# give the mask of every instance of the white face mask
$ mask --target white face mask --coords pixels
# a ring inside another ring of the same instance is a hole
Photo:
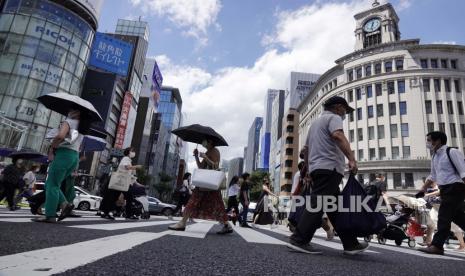
[[[341,116],[341,119],[344,120],[346,119],[346,114],[345,114]]]
[[[426,145],[426,147],[430,150],[434,149],[433,148],[433,146],[431,142],[427,142]]]
[[[37,173],[40,172],[40,169],[37,169],[33,172]]]
[[[130,152],[129,156],[130,158],[134,158],[136,155],[136,153],[134,152]]]

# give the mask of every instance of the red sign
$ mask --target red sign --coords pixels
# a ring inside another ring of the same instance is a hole
[[[131,107],[132,99],[132,95],[130,92],[126,92],[124,98],[122,105],[122,107],[120,119],[118,126],[117,131],[115,142],[115,148],[122,149],[124,141],[125,133],[127,127],[127,123]]]

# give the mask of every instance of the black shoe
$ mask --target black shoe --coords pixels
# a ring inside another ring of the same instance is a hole
[[[37,215],[38,214],[38,210],[40,207],[37,203],[30,201],[29,204],[30,208],[30,212],[34,215]]]
[[[138,220],[139,218],[134,215],[133,216],[127,217],[125,218],[128,220]]]
[[[31,221],[36,222],[51,223],[55,223],[57,222],[56,217],[42,217],[38,218],[32,218]]]
[[[226,226],[227,225],[223,226],[222,230],[217,232],[217,234],[221,235],[233,233],[233,230],[229,224]]]
[[[240,226],[244,228],[252,228],[249,224],[245,223],[242,223]]]
[[[61,212],[59,218],[58,216],[58,221],[60,221],[64,219],[70,215],[74,207],[74,205],[70,203],[68,203]]]
[[[109,214],[102,214],[101,217],[105,219],[114,220],[115,220],[115,217],[114,217]]]
[[[309,244],[299,244],[291,240],[287,245],[288,248],[294,251],[302,253],[309,254],[317,255],[322,254],[322,251],[316,249]]]
[[[361,253],[367,249],[368,249],[369,245],[367,242],[358,242],[360,243],[351,248],[346,249],[345,248],[343,253],[347,255],[355,255]]]

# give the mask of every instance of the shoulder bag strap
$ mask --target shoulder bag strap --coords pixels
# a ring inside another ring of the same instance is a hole
[[[452,148],[453,147],[449,147],[446,149],[446,153],[449,160],[456,173],[460,176],[460,174],[458,170],[450,156],[450,151]]]

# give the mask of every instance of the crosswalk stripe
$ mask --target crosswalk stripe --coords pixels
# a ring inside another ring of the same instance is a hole
[[[23,217],[25,218],[0,218],[0,222],[22,223],[28,223],[32,222],[31,219],[32,217],[26,218],[28,217]],[[80,217],[78,218],[66,218],[65,222],[71,222],[90,221],[95,220],[102,221],[102,219],[97,217],[92,218],[88,217]],[[119,220],[124,220],[124,218],[116,218]],[[35,217],[40,217],[38,216],[37,216]]]
[[[235,227],[234,230],[237,233],[246,241],[252,243],[270,244],[281,245],[286,245],[286,243],[280,240],[257,231],[249,228],[245,228]]]
[[[206,222],[202,223],[196,223],[192,225],[187,226],[185,231],[171,231],[170,235],[181,236],[186,237],[199,238],[203,239],[214,225],[214,223],[210,222]]]
[[[152,226],[161,225],[171,224],[174,222],[170,221],[165,221],[167,220],[163,221],[148,221],[138,222],[116,223],[109,223],[99,224],[79,225],[75,225],[69,226],[67,227],[76,228],[90,229],[97,230],[104,230],[111,231],[118,230],[135,228]]]
[[[169,231],[165,231],[160,233],[136,232],[96,239],[64,246],[48,248],[10,255],[0,257],[0,275],[4,276],[15,275],[49,275],[59,273],[96,261],[100,259],[132,248],[149,241],[157,239],[169,233]]]

